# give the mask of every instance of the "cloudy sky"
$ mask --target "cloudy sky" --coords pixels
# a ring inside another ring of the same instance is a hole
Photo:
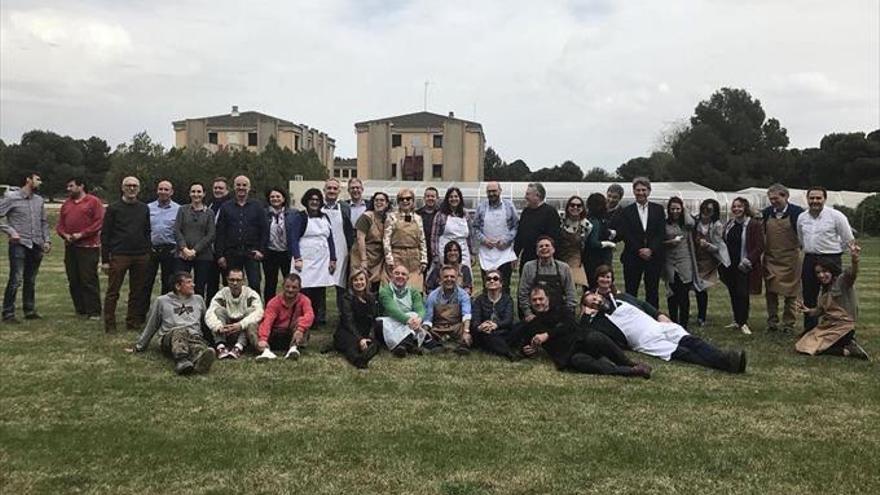
[[[142,130],[166,145],[173,144],[172,120],[225,113],[234,105],[302,123],[329,133],[337,142],[337,156],[355,156],[354,122],[423,110],[424,81],[428,81],[428,110],[482,122],[489,144],[508,161],[521,157],[534,169],[572,159],[584,168],[602,166],[611,170],[629,158],[649,153],[664,130],[688,119],[697,103],[722,86],[743,87],[761,101],[768,115],[780,119],[795,147],[815,146],[828,131],[869,131],[880,127],[880,3],[876,0],[625,0],[467,1],[463,0],[179,1],[151,0],[40,1],[0,0],[0,135],[8,144],[35,127],[79,137],[101,136],[114,146]]]

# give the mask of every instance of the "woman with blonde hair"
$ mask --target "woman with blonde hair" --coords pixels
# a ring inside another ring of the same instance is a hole
[[[397,210],[387,214],[384,229],[384,250],[386,267],[386,272],[390,273],[396,265],[404,265],[410,273],[409,285],[419,291],[423,289],[424,272],[428,265],[427,254],[427,249],[422,221],[420,216],[415,213],[415,194],[410,188],[402,188],[397,195]]]

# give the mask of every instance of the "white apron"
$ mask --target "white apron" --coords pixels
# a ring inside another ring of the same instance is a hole
[[[330,257],[329,244],[327,238],[331,231],[330,225],[325,217],[309,217],[306,229],[299,241],[300,254],[303,262],[303,267],[301,271],[295,270],[295,261],[291,259],[291,272],[300,275],[303,288],[326,287],[334,285],[334,278],[329,272]]]
[[[607,318],[619,328],[626,338],[629,345],[632,350],[668,361],[678,347],[678,343],[683,336],[690,335],[681,326],[675,323],[667,323],[659,322],[638,308],[624,301],[617,300],[619,307]]]
[[[406,323],[402,323],[388,316],[383,316],[376,319],[382,323],[383,337],[388,349],[393,349],[399,345],[407,336],[411,335],[415,336],[419,345],[424,341],[424,332],[420,331],[416,334]],[[404,297],[400,298],[395,294],[393,294],[395,303],[399,305],[401,310],[405,312],[409,318],[418,314],[410,310],[412,309],[412,301],[411,294],[408,290]]]
[[[479,249],[480,265],[483,271],[487,271],[491,269],[496,269],[501,266],[517,259],[513,249],[512,241],[505,249],[499,249],[494,247],[490,247],[480,244]],[[498,208],[487,208],[483,222],[484,236],[493,239],[498,239],[509,234],[506,217],[506,210],[503,206]]]
[[[333,285],[344,288],[347,286],[346,273],[346,264],[348,253],[347,243],[344,233],[342,214],[341,208],[338,204],[336,209],[330,209],[323,206],[322,211],[329,217],[333,235],[334,245],[336,253],[336,269],[333,275],[334,281]]]
[[[438,241],[438,252],[433,255],[442,262],[444,249],[445,245],[450,241],[456,241],[459,245],[461,249],[461,254],[462,264],[472,267],[469,245],[469,238],[470,234],[466,218],[462,218],[449,215],[446,219],[445,229]]]

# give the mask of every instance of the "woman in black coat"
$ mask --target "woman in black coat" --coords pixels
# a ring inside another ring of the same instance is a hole
[[[377,328],[382,324],[376,321],[378,314],[378,304],[376,296],[368,291],[368,277],[367,272],[360,268],[353,268],[349,278],[349,289],[343,297],[339,322],[333,340],[333,345],[336,350],[342,353],[351,364],[360,369],[366,369],[370,360],[377,354],[379,346],[376,340]]]

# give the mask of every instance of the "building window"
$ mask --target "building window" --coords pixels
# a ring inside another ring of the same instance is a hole
[[[397,175],[397,165],[396,163],[392,163],[391,166],[391,178],[395,178]]]
[[[294,136],[294,151],[299,151],[300,147],[300,136]]]
[[[339,169],[334,169],[333,174],[334,172],[334,177],[338,177],[337,178],[341,177],[341,170]]]
[[[248,133],[248,146],[257,146],[258,144],[257,133],[253,132],[249,132],[251,133]]]
[[[442,148],[443,146],[443,135],[441,134],[436,134],[434,135],[433,136],[433,142],[432,147],[435,148]]]
[[[391,139],[392,137],[392,146],[393,148],[400,147],[402,144],[402,136],[399,134],[392,134]]]
[[[209,132],[208,135],[208,143],[211,144],[218,144],[218,133],[216,132]]]
[[[352,171],[351,172],[350,177],[352,178],[356,178],[357,176],[357,169],[355,168],[350,170]]]
[[[435,163],[432,167],[432,177],[438,179],[442,179],[442,171],[443,167],[442,163]]]

